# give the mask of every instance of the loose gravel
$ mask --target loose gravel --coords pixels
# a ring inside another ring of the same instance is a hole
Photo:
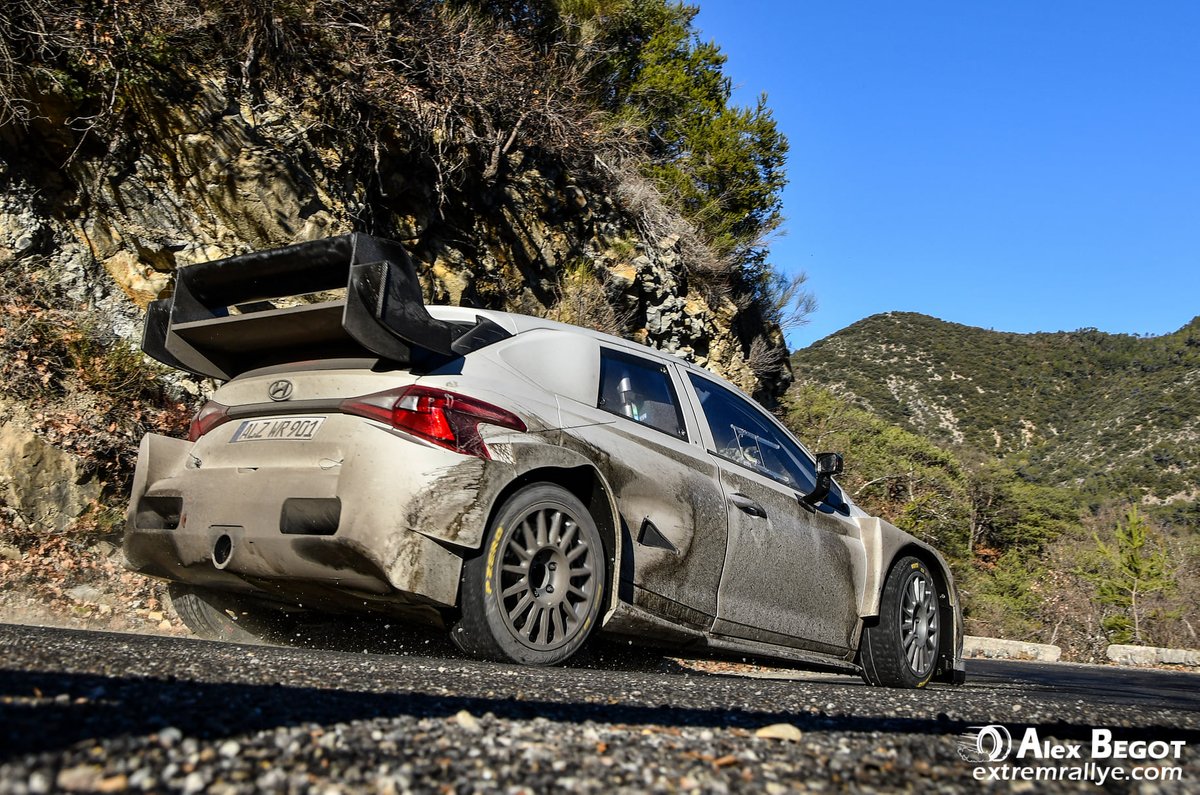
[[[220,644],[184,639],[0,625],[0,793],[96,792],[327,793],[758,792],[827,791],[874,792],[896,791],[974,792],[983,787],[959,753],[960,735],[984,724],[1003,724],[1016,736],[1032,725],[1042,738],[1077,744],[1090,740],[1092,727],[1110,727],[1118,738],[1184,740],[1183,783],[1107,784],[1111,792],[1199,791],[1200,676],[1092,667],[981,663],[966,686],[907,691],[870,689],[851,676],[796,672],[747,676],[701,674],[660,658],[612,650],[591,657],[591,667],[525,668],[426,654],[420,644],[392,654]],[[993,782],[1001,791],[1076,791],[1095,787],[1074,782]]]

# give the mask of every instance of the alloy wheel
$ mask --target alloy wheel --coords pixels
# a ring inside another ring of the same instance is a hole
[[[919,569],[912,569],[905,584],[900,607],[900,629],[902,649],[909,668],[917,678],[924,678],[930,673],[936,661],[938,643],[939,619],[936,587],[927,574]]]
[[[587,630],[591,609],[597,594],[596,553],[580,532],[578,523],[562,509],[554,507],[537,507],[525,514],[518,524],[503,535],[498,570],[488,577],[498,585],[500,614],[515,640],[533,650],[548,651],[559,648]]]

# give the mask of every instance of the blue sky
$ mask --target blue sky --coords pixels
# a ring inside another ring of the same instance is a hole
[[[790,140],[784,233],[772,243],[772,260],[782,271],[806,270],[820,306],[809,325],[788,334],[792,347],[802,347],[866,316],[888,310],[914,311],[969,325],[1019,332],[1070,330],[1089,326],[1112,332],[1161,334],[1175,330],[1200,313],[1200,2],[1149,2],[994,0],[990,2],[770,2],[701,0],[696,26],[725,52],[737,102],[747,106],[765,91],[778,124]]]

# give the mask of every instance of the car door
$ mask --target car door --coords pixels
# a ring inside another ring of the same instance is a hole
[[[727,545],[724,500],[716,464],[705,450],[691,406],[680,399],[684,385],[673,368],[657,359],[602,344],[594,402],[587,404],[561,398],[565,445],[582,444],[611,484],[626,538],[625,559],[621,562],[620,583],[623,598],[656,614],[699,630],[708,631],[716,615],[718,582]]]
[[[849,650],[858,620],[856,583],[866,560],[857,527],[835,511],[843,505],[838,491],[818,510],[809,511],[798,499],[813,489],[816,468],[812,459],[765,411],[731,390],[704,376],[689,372],[688,379],[703,422],[709,452],[718,469],[726,504],[728,531],[726,559],[718,589],[717,620],[712,628],[714,633],[844,655]]]

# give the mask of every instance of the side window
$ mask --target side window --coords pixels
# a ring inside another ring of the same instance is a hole
[[[689,373],[689,377],[701,403],[702,411],[713,435],[717,454],[730,461],[772,478],[802,493],[807,493],[815,487],[815,462],[787,436],[780,433],[759,408],[732,392],[708,380]],[[828,496],[817,508],[823,512],[849,515],[849,509],[838,486],[834,484]]]
[[[713,435],[717,454],[732,462],[754,470],[801,492],[811,491],[815,483],[815,466],[803,452],[777,430],[757,408],[739,396],[705,379],[688,374],[700,400],[704,415]]]
[[[598,407],[685,440],[687,436],[679,403],[666,366],[647,359],[602,347]]]

